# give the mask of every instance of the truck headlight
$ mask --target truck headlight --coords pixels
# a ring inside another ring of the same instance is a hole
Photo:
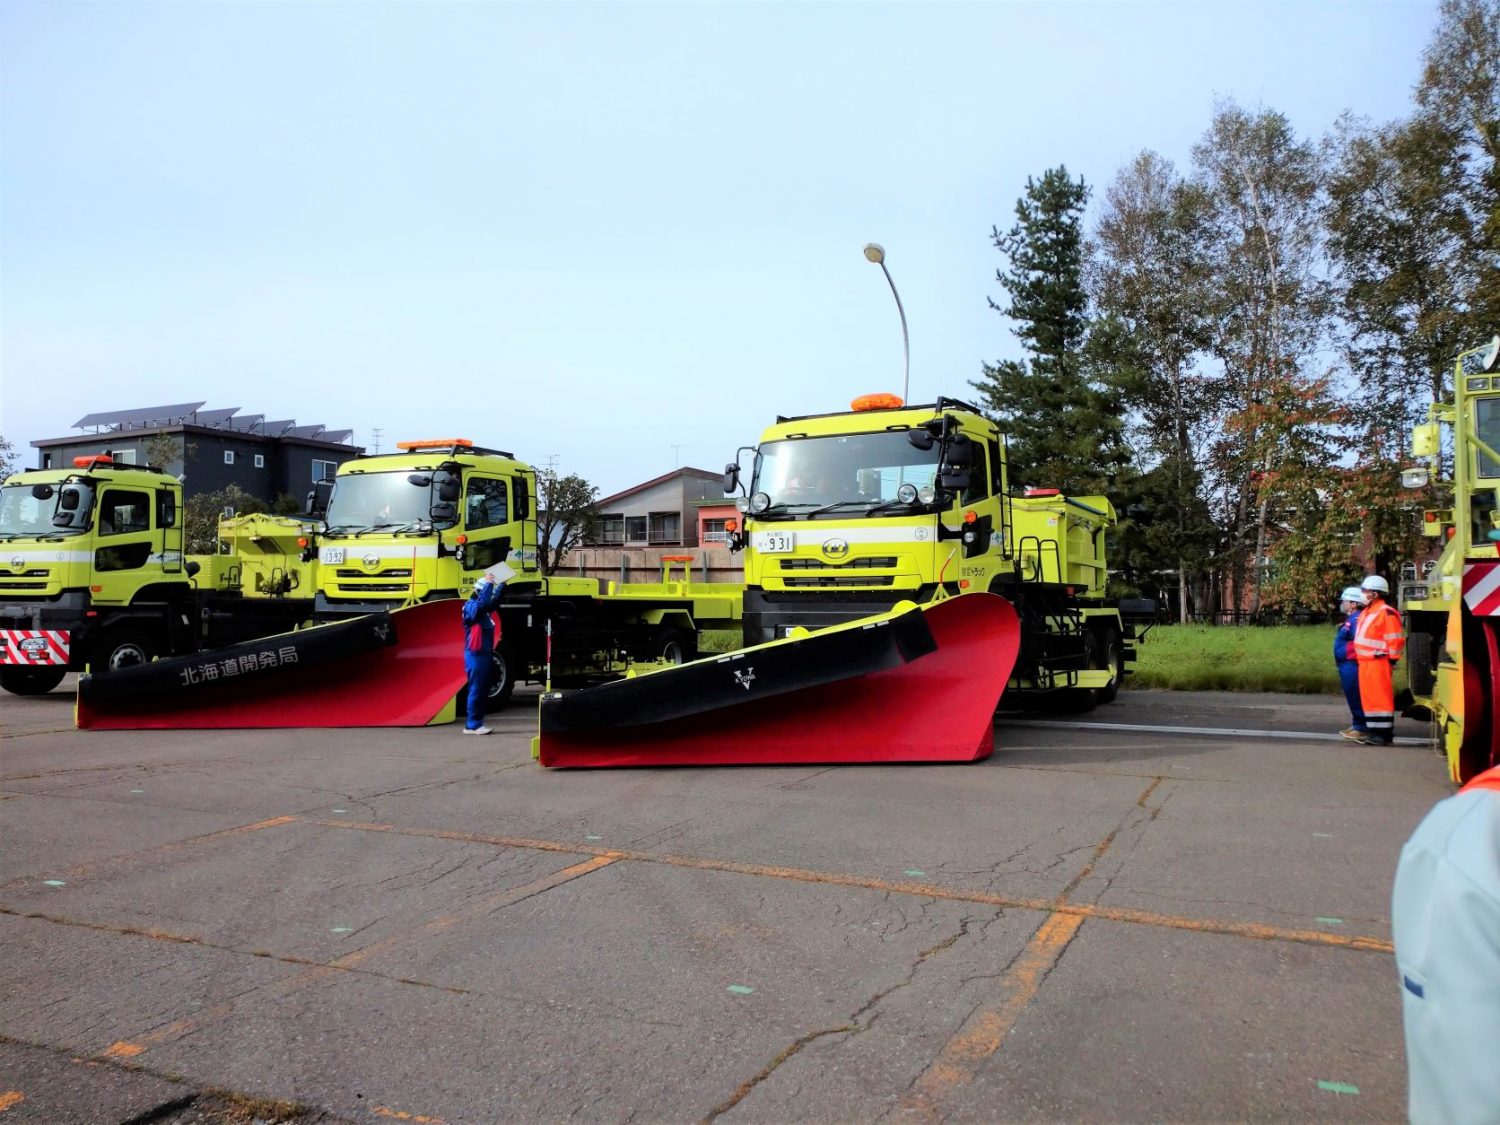
[[[768,494],[764,492],[757,492],[750,497],[748,511],[753,514],[758,514],[768,509],[770,505],[770,498]]]
[[[897,491],[896,498],[900,503],[910,504],[914,503],[918,497],[918,490],[914,485],[907,483],[900,486]]]
[[[934,502],[936,498],[936,494],[935,489],[931,486],[925,486],[918,491],[918,499],[924,504],[930,504]]]

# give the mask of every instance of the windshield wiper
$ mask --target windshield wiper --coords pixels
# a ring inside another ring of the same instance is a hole
[[[864,514],[871,517],[879,512],[894,508],[919,509],[924,506],[918,501],[902,501],[893,499],[879,504]]]
[[[878,502],[874,500],[866,499],[862,500],[848,500],[836,502],[820,507],[808,513],[809,519],[822,514],[832,512],[845,507],[862,505],[869,506]]]
[[[406,533],[414,531],[416,534],[423,535],[430,533],[432,529],[430,525],[425,525],[425,521],[415,520],[397,527],[391,533],[393,537],[400,536]]]

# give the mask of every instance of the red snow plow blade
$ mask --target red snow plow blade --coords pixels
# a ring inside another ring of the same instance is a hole
[[[189,656],[165,659],[103,675],[84,675],[79,682],[76,722],[80,729],[183,729],[416,726],[453,721],[455,695],[465,683],[457,603],[440,601],[305,629]]]
[[[542,696],[537,756],[544,766],[559,767],[974,761],[993,752],[993,715],[1018,654],[1020,635],[1016,614],[1007,600],[991,594],[973,594],[768,644],[601,686]]]

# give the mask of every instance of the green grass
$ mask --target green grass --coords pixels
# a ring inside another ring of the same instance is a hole
[[[1136,647],[1137,657],[1126,687],[1171,690],[1313,693],[1340,693],[1340,683],[1331,652],[1336,625],[1314,626],[1235,627],[1231,626],[1174,625],[1154,627]]]
[[[1188,691],[1281,692],[1311,694],[1324,693],[1339,694],[1340,685],[1332,657],[1333,624],[1314,626],[1237,627],[1225,626],[1158,626],[1151,629],[1145,641],[1136,644],[1137,659],[1125,687]],[[715,630],[699,633],[699,647],[702,654],[728,652],[740,646],[740,630]]]

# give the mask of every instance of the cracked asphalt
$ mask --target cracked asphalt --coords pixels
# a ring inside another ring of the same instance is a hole
[[[1132,732],[1130,724],[1331,733],[1345,717],[1331,698],[1132,693],[1082,719],[1121,725],[1102,731],[1002,717],[990,761],[963,766],[734,768],[547,773],[529,761],[530,699],[521,696],[488,739],[459,738],[456,728],[357,731],[75,732],[68,694],[0,701],[0,1122],[482,1122],[568,1118],[592,1121],[1401,1119],[1405,1065],[1390,940],[1389,889],[1400,844],[1447,788],[1442,761],[1425,746],[1359,747],[1331,740]]]

